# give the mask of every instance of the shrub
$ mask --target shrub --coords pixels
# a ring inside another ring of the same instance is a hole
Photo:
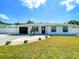
[[[24,40],[24,44],[28,42],[27,40]]]
[[[45,38],[48,38],[46,35]]]
[[[41,38],[37,38],[40,40],[41,40]]]
[[[5,45],[9,45],[11,42],[12,41],[6,41]]]

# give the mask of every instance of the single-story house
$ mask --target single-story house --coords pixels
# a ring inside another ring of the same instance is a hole
[[[14,34],[42,34],[55,35],[65,35],[63,34],[68,35],[70,34],[71,35],[75,35],[79,34],[79,26],[78,25],[64,24],[60,24],[46,23],[37,23],[33,24],[29,24],[15,25],[9,25],[5,27],[7,28],[0,28],[0,33]],[[32,33],[33,28],[35,28],[36,32],[35,30],[35,33]]]

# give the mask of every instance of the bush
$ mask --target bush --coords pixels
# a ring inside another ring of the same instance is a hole
[[[9,45],[11,42],[12,41],[6,41],[5,45]]]
[[[49,38],[47,36],[44,38]]]
[[[41,38],[38,39],[41,40]]]
[[[27,40],[24,40],[24,44],[28,42]]]

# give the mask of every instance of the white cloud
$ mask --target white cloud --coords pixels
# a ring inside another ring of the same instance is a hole
[[[54,20],[49,23],[56,23],[58,21],[54,21]]]
[[[4,14],[0,14],[0,19],[9,19],[9,17]]]
[[[64,23],[62,20],[61,22],[56,20],[57,21],[52,21],[48,23]]]
[[[79,4],[79,0],[76,0],[76,3]]]
[[[70,11],[74,9],[78,4],[79,6],[79,0],[64,0],[59,4],[61,5],[65,5],[66,7],[66,11]]]
[[[46,0],[22,0],[20,1],[24,4],[23,5],[31,9],[38,8],[46,2]]]

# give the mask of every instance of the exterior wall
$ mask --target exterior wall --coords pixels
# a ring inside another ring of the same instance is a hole
[[[8,32],[7,30],[8,34],[19,34],[19,28],[8,28],[8,30],[7,28]]]
[[[8,33],[7,30],[8,32],[7,28],[0,28],[0,34],[7,34]]]
[[[51,26],[48,26],[48,34],[66,34],[62,32],[64,31],[63,30],[62,26],[56,26],[56,32],[51,32]]]
[[[79,34],[79,27],[77,26],[71,26],[73,27],[69,27],[69,31],[72,35],[74,33],[75,34]]]
[[[79,28],[78,27],[74,28],[72,27],[74,26],[68,26],[68,32],[63,32],[63,26],[56,26],[56,32],[51,32],[51,26],[45,26],[45,30],[46,30],[45,34],[79,34]],[[41,29],[42,26],[38,26],[38,32],[35,32],[35,34],[42,34],[42,30]],[[28,30],[29,34],[31,34],[30,31],[32,28],[32,26],[27,27],[29,28],[29,32]]]
[[[79,26],[72,26],[68,25],[68,32],[63,32],[63,25],[55,25],[56,27],[56,32],[51,32],[51,26],[54,26],[52,25],[26,25],[22,26],[18,26],[16,29],[15,27],[9,28],[9,27],[5,29],[0,29],[0,32],[4,33],[13,34],[19,34],[19,27],[28,27],[28,34],[33,34],[31,33],[30,32],[33,26],[38,26],[38,32],[35,32],[35,34],[42,34],[42,30],[41,27],[44,26],[45,26],[45,30],[46,30],[45,34],[79,34]]]
[[[32,26],[28,26],[28,33],[29,35],[32,27]]]
[[[68,32],[63,32],[63,26],[56,26],[56,32],[51,32],[51,26],[48,26],[48,34],[79,34],[79,28],[78,27],[74,28],[71,27],[73,26],[68,26]]]

